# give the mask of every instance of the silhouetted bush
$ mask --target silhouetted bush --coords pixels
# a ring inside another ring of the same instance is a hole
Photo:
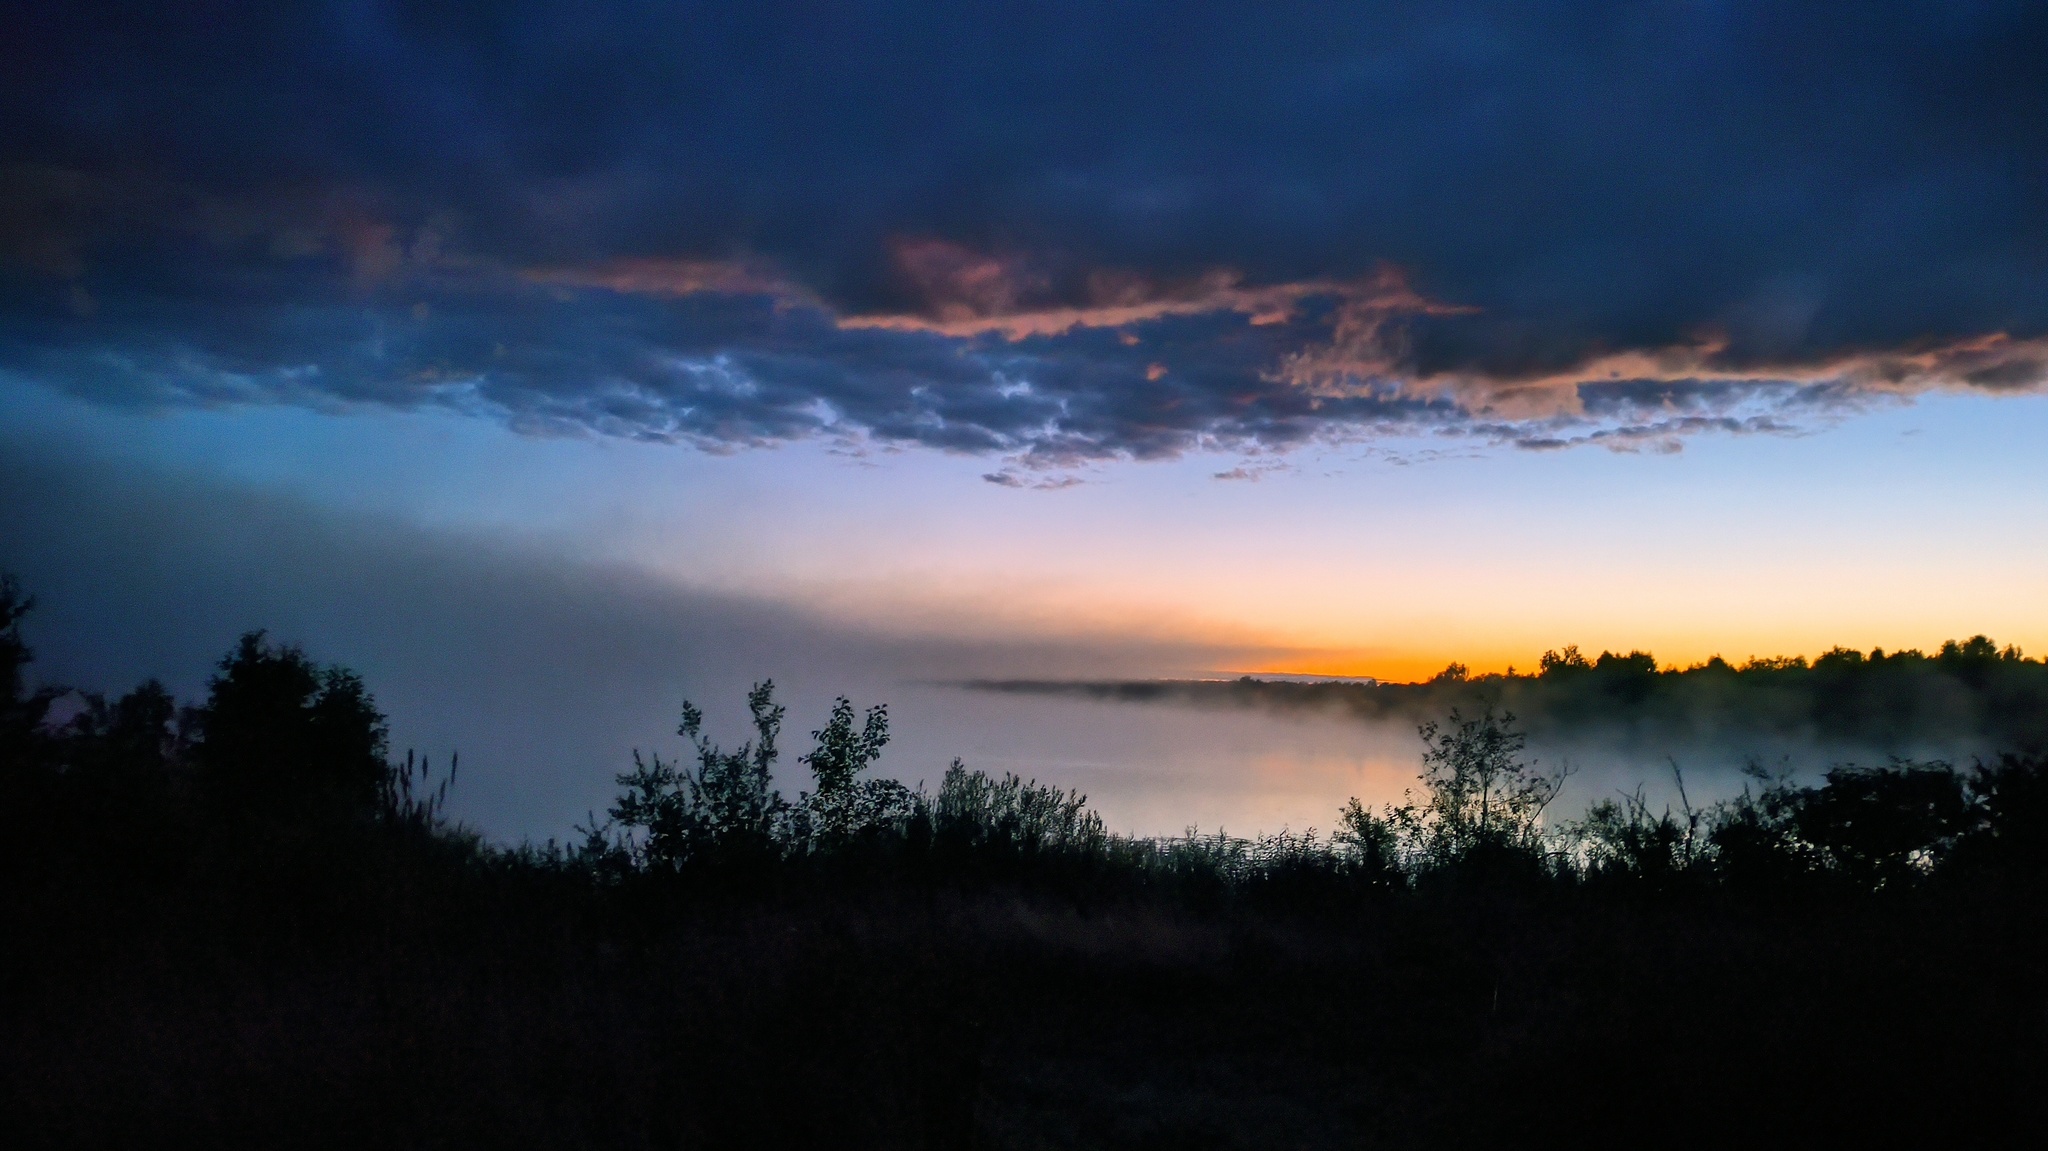
[[[2048,866],[2048,761],[2015,753],[1961,772],[1939,762],[1833,767],[1808,786],[1761,770],[1727,803],[1653,810],[1638,791],[1553,820],[1566,773],[1530,763],[1514,717],[1485,709],[1424,724],[1418,789],[1396,806],[1345,805],[1333,834],[1115,836],[1079,793],[952,763],[932,792],[872,774],[889,736],[887,711],[838,700],[799,761],[811,777],[792,803],[774,785],[784,711],[765,681],[747,696],[754,737],[732,751],[711,742],[686,702],[687,765],[637,755],[609,815],[574,845],[491,846],[445,816],[453,773],[390,755],[383,719],[362,680],[250,633],[220,663],[200,706],[183,709],[153,681],[114,699],[31,684],[20,589],[0,582],[0,923],[0,1125],[19,1146],[1025,1147],[1471,1145],[1901,1141],[1991,1146],[2023,1111],[2048,1063],[2037,1024],[2048,1007],[2038,950]],[[1632,657],[1587,660],[1570,650],[1545,663],[1544,680],[1600,682],[1617,707],[1663,676]],[[1982,643],[1923,660],[1994,686],[2015,661]],[[1598,1087],[1599,1120],[1544,1123],[1566,1078]],[[1836,675],[1861,663],[1832,653],[1811,667],[1710,668],[1727,677]],[[1675,1084],[1698,1099],[1675,1124],[1666,1110]]]
[[[669,870],[699,864],[754,866],[780,856],[780,835],[788,805],[770,785],[784,709],[773,703],[773,683],[756,684],[748,699],[757,738],[728,753],[701,734],[702,714],[686,700],[678,732],[691,742],[698,758],[695,770],[678,770],[678,766],[634,752],[634,771],[618,776],[624,790],[609,814],[626,830],[618,848],[637,865]]]
[[[1618,801],[1604,798],[1591,804],[1582,819],[1561,829],[1567,854],[1577,862],[1587,879],[1596,882],[1623,880],[1640,883],[1662,890],[1699,877],[1711,860],[1709,838],[1714,832],[1707,813],[1692,807],[1682,776],[1674,761],[1673,772],[1682,805],[1675,814],[1668,806],[1653,816],[1640,788]]]

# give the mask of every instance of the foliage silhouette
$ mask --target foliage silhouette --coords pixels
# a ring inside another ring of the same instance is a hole
[[[704,863],[742,865],[763,862],[779,853],[778,832],[789,807],[772,785],[772,767],[779,754],[777,740],[785,710],[773,702],[773,681],[755,683],[748,698],[756,738],[729,753],[702,734],[702,712],[685,700],[677,732],[691,742],[698,761],[695,770],[682,770],[652,754],[644,760],[636,749],[633,771],[617,777],[624,790],[608,814],[631,833],[622,839],[620,849],[637,864],[664,870]]]
[[[1588,879],[1597,882],[1618,879],[1639,880],[1661,890],[1700,873],[1710,832],[1708,813],[1694,808],[1686,791],[1682,772],[1674,759],[1671,765],[1680,800],[1680,810],[1675,814],[1668,805],[1654,817],[1640,787],[1620,800],[1602,798],[1591,805],[1581,820],[1562,829],[1569,848],[1581,862]]]
[[[194,715],[198,737],[192,749],[199,784],[208,799],[230,813],[267,827],[367,818],[375,814],[388,768],[386,726],[360,677],[343,668],[318,666],[296,647],[269,645],[262,632],[250,632],[220,661],[218,673],[210,679],[208,700]]]
[[[1727,802],[1696,809],[1674,764],[1679,809],[1654,811],[1638,791],[1553,820],[1564,771],[1539,772],[1512,716],[1482,708],[1423,724],[1417,789],[1399,806],[1345,805],[1333,833],[1114,835],[1080,793],[951,763],[932,792],[879,776],[888,712],[838,699],[803,757],[810,784],[788,803],[774,785],[784,711],[765,680],[747,696],[754,737],[726,751],[685,703],[689,766],[637,755],[606,823],[574,845],[493,846],[447,818],[454,773],[390,755],[384,721],[362,680],[250,632],[222,659],[199,707],[183,708],[154,681],[115,698],[32,684],[20,588],[0,581],[1,841],[0,1124],[23,1146],[1039,1147],[1581,1145],[1611,1136],[1678,1146],[1869,1139],[1997,1145],[2048,1069],[2036,1022],[2048,1008],[2038,951],[2048,879],[2048,759],[2019,751],[1960,770],[1941,762],[1832,767],[1806,784],[1755,766],[1750,788]],[[1600,1085],[1602,1127],[1536,1124],[1565,1074]],[[1663,684],[1631,658],[1587,660],[1568,648],[1543,676]],[[1922,659],[1994,687],[2015,663],[1986,641]],[[1724,677],[1856,675],[1872,661],[1830,654],[1811,665],[1709,669]],[[1674,1125],[1665,1107],[1672,1082],[1707,1100]],[[1599,695],[1625,709],[1633,687]]]
[[[870,707],[859,730],[855,729],[853,705],[846,697],[837,698],[825,727],[812,733],[816,747],[800,759],[812,770],[816,791],[802,792],[792,811],[790,835],[796,850],[827,854],[879,838],[905,835],[913,822],[924,818],[922,797],[895,780],[858,777],[876,762],[889,738],[886,706]]]

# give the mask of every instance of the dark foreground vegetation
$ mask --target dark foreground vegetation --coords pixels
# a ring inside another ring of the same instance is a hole
[[[10,584],[0,595],[0,1053],[0,1131],[20,1147],[1239,1147],[2035,1145],[2048,1060],[2048,965],[2039,942],[2048,883],[2048,766],[2039,758],[1835,769],[1809,786],[1762,776],[1734,802],[1664,812],[1624,797],[1557,819],[1558,779],[1533,772],[1511,719],[1484,711],[1426,726],[1419,789],[1404,806],[1344,811],[1336,836],[1144,841],[1109,835],[1078,795],[954,767],[930,793],[867,774],[888,737],[886,712],[839,705],[800,758],[810,785],[790,800],[773,787],[784,717],[766,683],[750,696],[755,736],[736,750],[712,745],[685,704],[690,761],[638,760],[611,812],[570,844],[496,848],[444,820],[446,776],[389,756],[380,715],[360,680],[250,635],[223,659],[204,703],[183,709],[153,683],[113,700],[31,687],[18,624],[26,603]]]
[[[970,686],[997,691],[1073,694],[1131,702],[1171,699],[1205,705],[1336,711],[1370,719],[1428,719],[1454,708],[1511,710],[1542,735],[1567,734],[1593,727],[1622,727],[1664,738],[1699,740],[1770,733],[1809,738],[1837,746],[1895,749],[1964,744],[2004,749],[2048,750],[2048,662],[1980,636],[1945,642],[1935,652],[1833,649],[1816,658],[1753,658],[1736,665],[1717,657],[1691,667],[1661,666],[1649,652],[1584,654],[1576,646],[1544,653],[1535,672],[1474,674],[1455,663],[1423,683],[1298,682],[1245,676],[1234,680],[1124,681],[979,681]]]

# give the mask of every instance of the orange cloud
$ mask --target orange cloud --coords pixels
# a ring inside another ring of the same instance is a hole
[[[1598,353],[1567,369],[1522,374],[1470,369],[1420,374],[1408,353],[1405,321],[1416,317],[1475,314],[1474,307],[1430,299],[1413,289],[1400,269],[1388,265],[1358,279],[1317,278],[1255,286],[1233,268],[1214,268],[1191,276],[1163,277],[1115,267],[1056,274],[1049,263],[1018,255],[990,253],[937,238],[896,240],[891,255],[901,282],[916,303],[903,311],[842,314],[811,290],[759,261],[680,258],[621,258],[590,266],[534,269],[521,273],[529,282],[643,294],[755,294],[828,312],[840,328],[922,332],[963,339],[995,334],[1012,341],[1058,336],[1085,329],[1125,329],[1170,317],[1234,313],[1257,325],[1291,323],[1309,299],[1335,302],[1330,335],[1283,358],[1266,380],[1332,400],[1387,392],[1448,400],[1473,417],[1510,422],[1588,418],[1584,386],[1626,382],[1840,385],[1857,394],[1910,396],[1936,390],[2025,391],[2048,385],[2048,339],[2015,339],[2001,332],[1885,350],[1854,350],[1826,356],[1768,361],[1735,359],[1725,336],[1709,331],[1678,345]],[[1146,379],[1162,379],[1166,366],[1154,362],[1146,367]],[[1140,339],[1127,329],[1118,336],[1128,346]]]
[[[1219,267],[1189,278],[1160,278],[1125,269],[1093,269],[1062,297],[1049,274],[1021,258],[990,255],[941,239],[900,240],[893,251],[898,271],[922,304],[906,312],[841,317],[840,327],[928,332],[961,338],[997,333],[1013,341],[1036,336],[1057,336],[1079,329],[1117,328],[1177,316],[1230,312],[1244,315],[1255,325],[1281,324],[1293,319],[1301,302],[1313,298],[1337,299],[1365,311],[1445,314],[1472,310],[1429,301],[1412,291],[1397,269],[1386,267],[1360,280],[1315,279],[1249,286],[1237,270]]]
[[[1843,385],[1860,394],[1916,395],[1940,390],[2025,391],[2048,385],[2048,338],[2016,339],[2001,331],[1886,350],[1854,350],[1803,359],[1736,361],[1727,356],[1728,340],[1709,332],[1688,343],[1599,354],[1567,369],[1524,375],[1461,371],[1420,374],[1407,363],[1398,328],[1390,324],[1402,310],[1355,303],[1345,306],[1331,342],[1289,355],[1272,378],[1317,395],[1335,398],[1374,394],[1391,385],[1410,395],[1448,398],[1473,415],[1511,421],[1586,416],[1583,386],[1631,381],[1813,386]]]

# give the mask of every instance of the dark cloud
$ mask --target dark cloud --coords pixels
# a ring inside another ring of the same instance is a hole
[[[1541,4],[1497,2],[1443,5],[438,3],[43,5],[13,15],[0,78],[0,364],[113,403],[449,404],[532,428],[674,440],[719,450],[816,434],[1014,456],[1025,467],[1421,432],[1536,446],[1804,428],[1862,404],[1939,389],[2033,390],[2048,364],[2048,8],[2033,3]]]

